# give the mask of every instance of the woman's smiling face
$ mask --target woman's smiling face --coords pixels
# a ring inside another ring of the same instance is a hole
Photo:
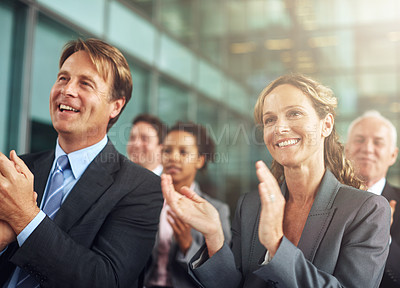
[[[324,138],[322,130],[324,125],[324,121],[320,119],[315,110],[310,99],[300,89],[288,84],[283,84],[272,90],[265,98],[263,108],[264,141],[273,158],[279,163],[284,166],[296,166],[305,164],[309,162],[312,166],[313,161],[323,160]]]

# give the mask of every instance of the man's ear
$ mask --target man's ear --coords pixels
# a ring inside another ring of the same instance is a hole
[[[327,137],[330,135],[333,129],[334,125],[334,118],[332,114],[330,113],[328,113],[325,117],[323,121],[322,130],[322,136]]]
[[[118,99],[111,102],[112,108],[110,115],[110,118],[114,118],[119,115],[119,114],[124,106],[126,101],[125,97]]]
[[[391,166],[396,162],[398,154],[399,149],[397,148],[399,147],[394,147],[396,148],[392,150],[394,151],[391,154],[391,158],[389,164],[389,166]]]

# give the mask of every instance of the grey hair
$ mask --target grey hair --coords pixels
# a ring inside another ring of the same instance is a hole
[[[392,142],[392,149],[395,149],[397,146],[397,132],[395,127],[391,121],[385,117],[379,112],[376,110],[369,110],[351,122],[348,129],[347,137],[348,141],[350,137],[350,135],[355,125],[359,124],[361,121],[367,118],[375,118],[381,120],[389,129],[390,134]]]

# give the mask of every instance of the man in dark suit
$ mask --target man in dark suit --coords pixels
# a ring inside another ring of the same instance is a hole
[[[396,161],[398,153],[398,149],[396,144],[397,136],[396,130],[391,122],[376,111],[368,111],[360,117],[356,119],[350,124],[348,132],[348,140],[346,144],[346,155],[354,164],[357,175],[365,182],[369,192],[382,195],[389,201],[392,210],[391,239],[389,254],[386,264],[384,275],[380,287],[385,288],[400,287],[400,265],[398,265],[400,257],[400,212],[398,208],[396,211],[396,203],[400,203],[400,189],[392,186],[386,181],[386,175],[388,170]]]
[[[50,113],[53,125],[58,134],[58,138],[55,151],[26,155],[20,158],[12,151],[9,158],[0,153],[0,287],[64,287],[133,287],[138,284],[138,280],[153,247],[162,203],[159,178],[153,173],[136,165],[117,152],[107,137],[107,131],[115,122],[131,96],[132,80],[128,64],[119,50],[105,42],[95,39],[79,40],[68,42],[60,58],[60,70],[50,94]],[[57,196],[59,203],[55,205]]]

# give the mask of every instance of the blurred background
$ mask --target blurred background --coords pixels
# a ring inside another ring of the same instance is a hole
[[[178,120],[191,120],[205,125],[218,145],[217,160],[199,180],[204,190],[234,207],[240,194],[255,189],[257,185],[254,162],[261,159],[269,163],[271,159],[253,122],[253,108],[259,92],[272,80],[287,72],[305,73],[333,89],[339,100],[338,114],[336,121],[342,142],[346,142],[346,130],[350,122],[366,110],[377,109],[399,128],[400,96],[400,0],[323,0],[115,0],[0,0],[0,151],[7,154],[10,149],[16,149],[19,154],[54,148],[56,134],[51,125],[48,104],[49,93],[58,72],[58,60],[64,44],[70,39],[93,37],[102,39],[118,47],[126,57],[131,67],[134,85],[133,97],[117,123],[108,134],[119,151],[124,154],[132,120],[137,114],[147,112],[157,115],[170,126]],[[395,185],[400,183],[400,168],[397,164],[390,169],[388,179]]]

